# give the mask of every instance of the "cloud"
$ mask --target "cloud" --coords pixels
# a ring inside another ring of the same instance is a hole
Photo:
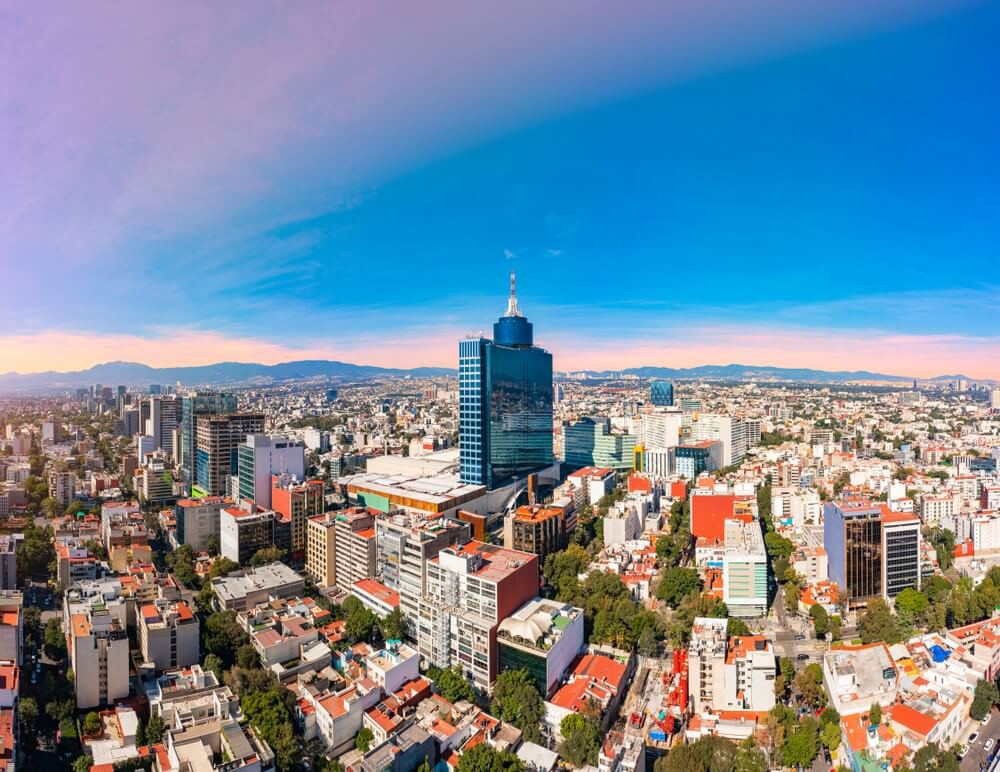
[[[555,257],[559,257],[562,253],[561,249],[550,248],[546,250],[549,255]]]
[[[518,257],[516,253],[509,249],[505,248],[503,251],[504,256],[506,260],[512,260]]]

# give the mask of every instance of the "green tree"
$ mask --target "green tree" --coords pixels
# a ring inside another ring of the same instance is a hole
[[[878,725],[881,723],[882,715],[882,709],[879,703],[873,702],[869,710],[869,721],[871,725]]]
[[[374,737],[373,732],[367,727],[362,727],[355,737],[355,748],[362,753],[367,753],[369,750]]]
[[[809,615],[813,623],[815,632],[817,638],[821,638],[826,635],[830,628],[830,621],[828,613],[824,607],[817,603],[810,608]]]
[[[882,641],[890,645],[901,641],[901,636],[898,624],[887,603],[880,598],[875,598],[869,602],[866,610],[859,620],[858,629],[859,636],[864,644]]]
[[[801,670],[795,677],[792,683],[793,688],[803,702],[812,709],[817,709],[826,704],[826,698],[823,683],[823,675],[821,666],[816,663],[811,663]]]
[[[254,567],[259,567],[283,560],[285,555],[285,550],[272,545],[272,546],[262,548],[253,555],[250,560],[250,565]]]
[[[524,765],[516,755],[507,751],[498,751],[484,741],[463,752],[459,759],[457,772],[524,772]]]
[[[460,667],[456,666],[448,669],[439,669],[433,668],[429,669],[427,675],[433,682],[439,694],[452,703],[464,700],[470,702],[474,702],[476,695],[473,689],[462,673]]]
[[[743,620],[735,617],[729,617],[727,624],[727,635],[731,637],[736,636],[748,636],[752,634],[749,628]]]
[[[275,754],[276,766],[282,771],[295,769],[300,757],[300,744],[295,734],[289,702],[294,699],[290,692],[279,686],[273,686],[268,689],[246,693],[242,696],[241,703],[244,714],[260,735],[271,747]]]
[[[676,608],[685,597],[694,592],[700,591],[702,584],[696,569],[688,568],[670,568],[664,572],[656,591],[657,597],[671,607]]]
[[[72,768],[73,772],[89,772],[90,768],[93,764],[93,757],[88,755],[83,755],[74,759],[72,763]]]
[[[239,563],[228,558],[224,557],[219,557],[213,562],[209,571],[209,577],[212,578],[224,577],[231,573],[240,569]]]
[[[406,634],[407,626],[405,616],[399,607],[396,607],[384,618],[377,623],[385,640],[402,640]]]
[[[75,700],[68,698],[67,699],[49,700],[45,706],[45,713],[56,722],[60,722],[68,718],[74,714],[75,710]]]
[[[788,736],[781,748],[781,755],[783,763],[787,766],[807,767],[811,765],[819,751],[818,742],[818,721],[808,716],[793,733]]]
[[[220,657],[215,654],[209,654],[204,658],[203,666],[205,670],[213,672],[219,680],[221,682],[223,678],[224,665]]]
[[[235,666],[246,669],[251,669],[259,666],[260,660],[256,649],[252,644],[248,643],[242,645],[236,650],[235,659]]]
[[[152,715],[146,726],[145,733],[145,737],[147,744],[156,744],[162,741],[165,728],[162,719],[159,715]]]
[[[539,691],[527,670],[519,669],[503,671],[496,679],[493,693],[492,710],[495,716],[514,725],[521,730],[525,741],[542,743],[540,728],[544,715],[544,703]]]
[[[980,720],[984,718],[992,709],[993,705],[1000,703],[1000,697],[996,684],[992,682],[980,679],[977,683],[975,689],[973,702],[970,709],[970,714],[973,719]]]
[[[58,618],[50,618],[46,623],[43,636],[43,646],[45,654],[51,659],[61,661],[67,655],[66,641],[61,622]]]
[[[91,711],[86,714],[82,723],[82,730],[85,736],[94,736],[100,733],[102,729],[102,724],[99,714],[93,711]]]
[[[839,724],[831,723],[822,724],[822,729],[820,735],[820,739],[822,743],[828,750],[833,751],[837,748],[841,741],[841,732]]]
[[[31,735],[35,733],[39,716],[39,710],[37,702],[33,697],[21,697],[19,701],[19,707],[18,716],[22,733]]]
[[[579,768],[587,765],[596,766],[600,745],[600,728],[594,719],[577,714],[570,714],[562,719],[560,726],[563,741],[559,748],[560,755],[574,767]]]
[[[229,610],[214,613],[207,617],[202,626],[203,648],[209,654],[214,654],[227,666],[231,666],[234,662],[236,651],[243,645],[249,642],[249,638],[237,620],[236,611]]]

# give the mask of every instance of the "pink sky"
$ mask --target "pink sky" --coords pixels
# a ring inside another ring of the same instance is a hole
[[[553,352],[557,370],[613,370],[641,366],[686,367],[735,363],[830,370],[864,370],[923,378],[958,373],[981,379],[1000,379],[1000,338],[972,338],[954,335],[925,336],[775,328],[751,330],[735,325],[671,330],[669,338],[628,341],[624,346],[608,340],[591,340],[575,335],[540,336],[537,342]],[[85,369],[97,363],[115,360],[134,361],[158,367],[200,365],[232,360],[268,364],[304,359],[334,359],[361,364],[406,368],[421,366],[454,367],[460,330],[443,329],[419,335],[362,339],[355,337],[343,342],[313,341],[294,346],[252,338],[181,329],[161,329],[153,339],[134,335],[102,335],[81,331],[46,331],[28,335],[0,336],[0,370],[26,373],[57,369],[61,371]]]

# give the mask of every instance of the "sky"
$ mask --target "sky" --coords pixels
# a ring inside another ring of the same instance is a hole
[[[949,1],[641,0],[613,8],[600,0],[486,3],[449,2],[87,3],[53,14],[40,7],[0,0],[0,371],[76,370],[116,359],[165,366],[323,358],[395,367],[455,365],[459,337],[489,328],[505,307],[510,271],[516,271],[520,304],[560,370],[734,363],[1000,379],[1000,102],[996,94],[1000,2]]]

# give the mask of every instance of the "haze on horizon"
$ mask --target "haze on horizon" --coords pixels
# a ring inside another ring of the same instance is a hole
[[[394,5],[392,12],[363,3],[205,6],[89,4],[57,14],[26,6],[0,11],[0,141],[8,151],[0,181],[0,251],[5,301],[0,307],[0,372],[71,371],[118,359],[158,366],[329,359],[391,367],[455,366],[458,337],[488,327],[505,306],[508,271],[517,270],[521,304],[559,370],[741,363],[933,377],[951,372],[1000,380],[1000,202],[995,77],[1000,2],[912,0],[803,4],[789,0],[751,0],[735,10],[721,0],[635,3],[627,15],[585,2]]]

